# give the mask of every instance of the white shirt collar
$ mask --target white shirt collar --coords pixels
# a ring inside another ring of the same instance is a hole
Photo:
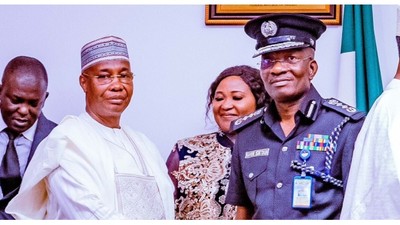
[[[100,132],[106,139],[113,140],[116,132],[119,132],[123,129],[119,128],[111,128],[104,125],[100,123],[90,116],[87,112],[84,112],[79,116],[88,122],[94,127],[96,128],[96,130]]]

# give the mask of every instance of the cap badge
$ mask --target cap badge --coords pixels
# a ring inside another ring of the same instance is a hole
[[[262,33],[264,37],[274,36],[277,32],[278,27],[277,26],[273,21],[266,21],[261,24],[261,33]]]

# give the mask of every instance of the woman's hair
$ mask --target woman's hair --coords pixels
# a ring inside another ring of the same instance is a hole
[[[216,90],[221,81],[227,77],[232,76],[238,76],[250,87],[251,91],[255,98],[256,102],[256,108],[258,109],[266,105],[270,98],[266,91],[262,80],[260,76],[260,72],[258,69],[245,65],[236,66],[230,67],[222,71],[212,83],[209,88],[208,93],[206,108],[206,115],[208,118],[208,113],[210,110],[213,99],[214,99]]]

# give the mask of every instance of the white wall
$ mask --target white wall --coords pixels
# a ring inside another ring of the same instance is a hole
[[[0,5],[0,70],[2,71],[9,60],[18,55],[26,55],[36,57],[45,64],[49,75],[49,96],[44,109],[45,114],[57,123],[67,114],[78,114],[84,110],[84,96],[78,83],[78,78],[80,71],[80,47],[87,42],[105,35],[114,35],[122,37],[127,41],[135,77],[135,95],[128,109],[123,115],[123,121],[135,129],[144,132],[159,148],[165,159],[174,143],[181,138],[215,130],[215,123],[205,120],[205,109],[207,90],[213,79],[226,67],[242,64],[257,66],[257,59],[252,59],[255,42],[244,33],[243,26],[206,26],[204,22],[204,5],[168,5],[90,6],[8,5]],[[398,60],[395,38],[396,6],[378,5],[374,7],[375,25],[375,32],[378,44],[383,83],[387,84],[394,74]],[[341,39],[341,26],[330,26],[317,43],[317,58],[320,68],[314,83],[324,97],[335,96],[335,87]]]

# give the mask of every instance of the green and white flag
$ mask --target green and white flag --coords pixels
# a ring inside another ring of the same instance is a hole
[[[367,112],[369,111],[377,97],[382,93],[383,89],[375,39],[372,6],[370,5],[344,5],[344,12],[342,38],[338,87],[338,98],[346,103],[357,107],[357,109]]]

